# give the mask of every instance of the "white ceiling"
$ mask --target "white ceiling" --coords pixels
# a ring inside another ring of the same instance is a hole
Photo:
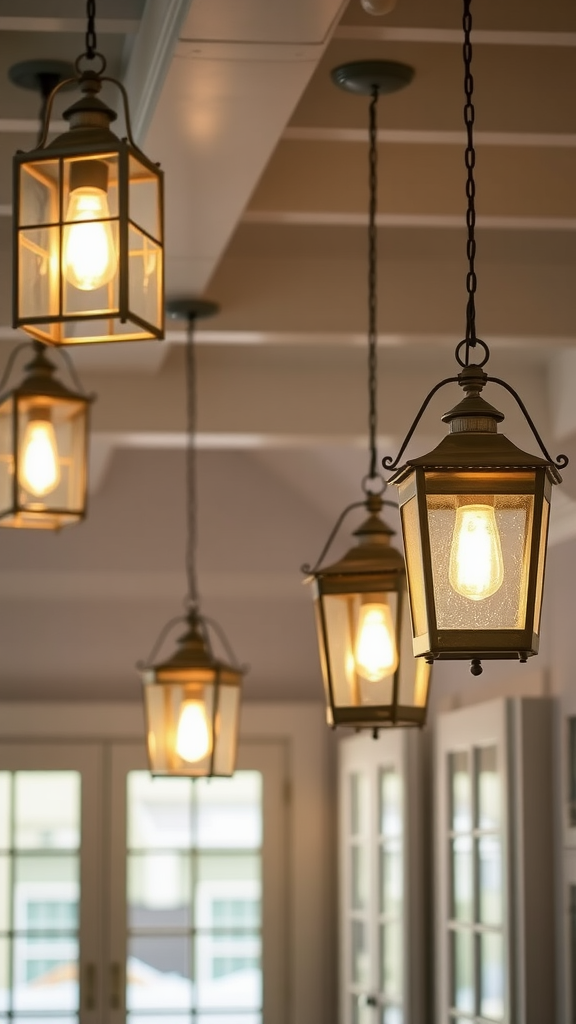
[[[97,0],[98,44],[128,88],[135,131],[147,153],[165,169],[167,285],[169,296],[207,295],[221,303],[221,314],[199,327],[199,580],[204,609],[224,626],[240,660],[251,664],[245,695],[249,698],[319,698],[320,684],[310,599],[299,573],[300,563],[315,559],[342,506],[356,499],[366,469],[366,100],[337,91],[328,72],[343,61],[376,57],[406,61],[416,68],[412,86],[380,101],[379,290],[379,427],[381,455],[395,451],[426,391],[438,378],[454,374],[453,348],[463,335],[465,258],[460,0],[399,0],[393,14],[379,20],[365,15],[358,0],[139,0]],[[135,661],[146,656],[165,621],[179,612],[185,591],[184,373],[182,324],[169,324],[166,342],[90,347],[72,355],[87,389],[98,393],[93,420],[89,519],[57,536],[0,530],[0,697],[131,698],[140,693]],[[576,303],[576,174],[576,6],[569,0],[483,1],[474,8],[478,215],[478,328],[492,348],[490,371],[516,385],[553,452],[576,450]],[[84,20],[79,0],[0,0],[0,17],[0,292],[0,354],[2,365],[17,338],[10,326],[10,159],[15,148],[32,149],[37,129],[37,98],[6,83],[9,65],[24,58],[74,59],[83,48]],[[555,509],[555,542],[576,534],[576,486],[570,469]],[[438,418],[456,397],[449,391],[435,400],[415,444],[421,451],[444,432]],[[507,412],[507,433],[520,445],[534,445],[507,397],[491,392],[488,398]]]

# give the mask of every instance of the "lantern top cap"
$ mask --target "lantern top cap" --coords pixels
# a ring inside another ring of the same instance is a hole
[[[196,609],[191,609],[186,617],[187,628],[177,641],[177,649],[171,656],[161,663],[157,663],[152,666],[155,672],[171,670],[204,669],[215,671],[223,670],[241,675],[242,671],[236,666],[230,665],[216,658],[213,653],[208,642],[206,626],[202,617]]]
[[[358,543],[348,550],[343,557],[331,565],[316,569],[312,575],[317,576],[338,576],[368,572],[376,574],[404,572],[404,561],[401,553],[391,546],[390,539],[395,533],[377,513],[372,512],[353,533],[358,539]]]

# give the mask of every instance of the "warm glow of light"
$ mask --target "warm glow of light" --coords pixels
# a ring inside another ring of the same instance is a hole
[[[21,483],[27,491],[38,497],[44,496],[56,488],[60,480],[60,469],[55,432],[47,411],[32,410],[29,416],[21,445],[19,474]]]
[[[181,708],[178,722],[175,749],[180,758],[188,762],[196,762],[202,760],[211,750],[210,732],[203,703],[199,701],[185,701]]]
[[[450,554],[449,575],[450,584],[455,591],[468,599],[477,601],[483,600],[492,595],[501,587],[504,577],[503,561],[499,533],[493,506],[482,504],[461,505],[456,511],[456,518]]]
[[[115,275],[118,263],[118,256],[114,242],[110,221],[100,222],[100,218],[110,217],[107,194],[104,190],[92,186],[78,188],[71,191],[66,220],[74,222],[64,228],[63,269],[66,279],[75,287],[84,291],[91,291],[99,288],[108,283]]]
[[[394,626],[390,606],[386,603],[367,603],[361,606],[356,633],[355,656],[357,673],[371,682],[377,682],[394,673],[398,665],[398,655],[396,646]]]

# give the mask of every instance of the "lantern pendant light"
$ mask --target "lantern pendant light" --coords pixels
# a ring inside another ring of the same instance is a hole
[[[329,725],[372,729],[376,735],[379,728],[387,726],[422,726],[425,722],[428,698],[430,669],[428,664],[414,659],[411,648],[411,634],[406,597],[406,577],[403,557],[390,543],[394,532],[379,515],[384,505],[397,507],[382,497],[386,484],[376,469],[377,387],[377,242],[376,216],[377,194],[377,106],[379,94],[399,90],[411,81],[414,71],[408,66],[392,62],[370,61],[339,66],[332,73],[333,81],[345,90],[371,97],[369,108],[369,183],[370,187],[368,249],[369,458],[369,472],[361,483],[365,498],[348,506],[341,514],[315,566],[303,565],[302,570],[313,587],[318,638]],[[354,533],[359,542],[336,562],[326,566],[322,564],[346,516],[356,508],[364,508],[369,516]]]
[[[55,368],[45,354],[45,346],[38,342],[27,342],[14,348],[0,386],[0,526],[55,530],[83,519],[86,512],[88,416],[93,396],[86,395],[81,388],[67,353],[61,350],[77,391],[72,390],[54,378]],[[5,391],[16,357],[23,349],[33,349],[33,358],[26,366],[24,379],[13,388]]]
[[[186,317],[188,324],[186,352],[188,429],[187,438],[187,506],[188,512],[187,573],[189,590],[186,615],[171,620],[162,631],[146,663],[138,666],[142,672],[148,758],[151,774],[158,775],[200,777],[233,775],[237,751],[242,680],[245,669],[238,666],[220,627],[200,612],[195,563],[196,533],[196,462],[195,455],[196,391],[195,356],[193,336],[196,318],[213,315],[219,308],[213,303],[197,299],[172,302],[168,311],[175,317]],[[164,661],[154,662],[168,634],[176,624],[182,622],[186,625],[175,652]],[[210,633],[215,633],[226,653],[227,661],[220,660],[213,652]]]
[[[16,154],[14,161],[14,278],[13,325],[46,344],[62,345],[162,338],[164,334],[163,268],[163,183],[161,170],[144,155],[132,138],[126,90],[118,80],[105,75],[106,60],[97,50],[94,0],[87,1],[86,51],[76,61],[77,78],[58,82],[47,100],[42,135],[35,150]],[[83,96],[63,113],[71,129],[47,143],[54,96],[75,81]],[[109,128],[117,114],[97,96],[104,82],[111,82],[121,91],[128,139],[119,139]]]
[[[482,673],[482,659],[518,659],[523,662],[538,652],[551,487],[562,480],[559,472],[569,461],[563,454],[554,461],[548,453],[522,401],[510,384],[483,371],[490,354],[487,344],[476,336],[475,319],[475,199],[473,126],[474,122],[471,31],[471,0],[464,0],[464,42],[467,197],[468,258],[466,336],[455,351],[461,372],[436,384],[425,400],[396,458],[384,458],[383,466],[396,471],[389,481],[398,487],[412,620],[414,655],[430,663],[437,659],[470,659],[473,675]],[[442,418],[450,427],[450,432],[432,452],[397,466],[432,396],[448,383],[458,383],[466,396]],[[488,381],[500,385],[514,397],[531,429],[544,457],[524,453],[496,429],[503,415],[483,398],[481,392]]]

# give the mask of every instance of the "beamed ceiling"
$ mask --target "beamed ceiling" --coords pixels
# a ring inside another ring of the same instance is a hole
[[[97,0],[98,45],[129,91],[136,138],[166,173],[167,295],[207,295],[221,304],[221,313],[198,327],[199,579],[204,611],[222,623],[240,659],[250,664],[246,698],[319,698],[321,689],[310,598],[299,573],[300,563],[315,559],[342,506],[358,498],[367,463],[366,330],[367,101],[335,89],[329,70],[344,61],[381,57],[411,63],[416,75],[407,90],[379,101],[379,451],[394,453],[428,387],[454,372],[453,349],[464,333],[465,267],[461,0],[400,0],[388,17],[371,18],[352,0]],[[164,342],[88,347],[72,355],[87,390],[98,393],[93,419],[89,519],[56,535],[0,530],[0,697],[138,698],[137,660],[147,655],[164,621],[179,612],[185,591],[185,412],[183,324],[173,323]],[[478,329],[492,349],[490,371],[517,386],[553,452],[576,450],[576,89],[576,6],[572,0],[484,0],[474,4],[478,238]],[[14,150],[34,148],[39,100],[8,83],[8,68],[17,61],[40,58],[73,59],[84,49],[84,4],[77,0],[0,0],[0,352],[2,366],[18,339],[11,324],[11,158]],[[570,469],[554,507],[553,542],[559,544],[576,533],[576,478]],[[422,450],[445,431],[438,419],[456,396],[446,392],[434,401],[413,445]],[[487,395],[507,413],[507,432],[519,445],[534,446],[506,396]]]

